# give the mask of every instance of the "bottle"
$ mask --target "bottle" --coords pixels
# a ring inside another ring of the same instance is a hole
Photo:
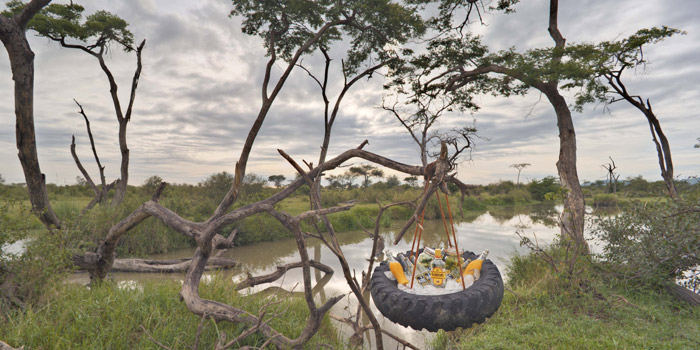
[[[465,277],[469,275],[473,277],[475,282],[480,276],[480,271],[482,267],[483,262],[490,251],[486,248],[478,258],[470,262],[463,270],[462,273]]]
[[[418,264],[416,271],[415,279],[419,285],[424,286],[430,283],[429,277],[426,275],[429,275],[429,271],[424,267],[422,265]],[[403,265],[408,275],[412,275],[414,267],[414,265],[410,259],[405,256],[400,252],[397,256],[397,260]]]
[[[462,272],[471,261],[471,259],[466,259],[462,261],[462,263],[461,267],[455,267],[454,269],[450,270],[447,276],[448,279],[451,280],[460,281],[460,275]]]
[[[432,283],[435,287],[441,288],[445,288],[446,274],[446,263],[442,259],[442,253],[441,249],[435,249],[435,256],[431,263],[431,271],[430,275]]]
[[[417,264],[422,265],[427,270],[431,269],[430,265],[432,261],[434,258],[434,252],[431,248],[429,251],[429,248],[425,248],[422,253],[418,255]]]
[[[408,281],[405,275],[402,265],[396,259],[391,252],[387,252],[387,261],[389,265],[389,268],[395,278],[396,278],[397,282],[403,285],[407,285]]]

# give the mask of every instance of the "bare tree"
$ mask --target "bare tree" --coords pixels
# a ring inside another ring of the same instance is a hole
[[[107,193],[114,187],[116,180],[108,185],[104,173],[105,168],[101,163],[98,155],[96,149],[93,136],[91,129],[89,120],[82,107],[78,102],[74,100],[80,109],[78,113],[82,115],[85,121],[88,135],[95,161],[98,167],[101,182],[99,188],[92,179],[89,174],[80,161],[76,151],[75,136],[73,136],[70,148],[71,154],[87,185],[93,190],[94,196],[93,198],[84,209],[83,212],[92,208],[95,204],[99,203],[101,206],[106,201]]]
[[[612,98],[608,101],[611,103],[622,100],[626,101],[642,112],[648,122],[653,141],[656,147],[661,175],[665,183],[668,194],[674,200],[678,200],[679,196],[674,183],[674,171],[670,145],[669,142],[662,129],[660,123],[653,110],[649,99],[644,100],[639,96],[630,94],[621,79],[622,72],[633,64],[621,58],[619,60],[621,67],[617,70],[611,70],[603,75],[613,89],[621,98]],[[640,56],[637,60],[643,60]]]
[[[19,159],[23,169],[33,213],[38,216],[42,223],[50,229],[61,227],[61,222],[53,210],[49,201],[45,181],[45,176],[41,171],[38,160],[33,114],[34,92],[33,88],[34,76],[34,55],[26,38],[26,32],[27,26],[31,19],[48,4],[51,0],[33,0],[19,8],[11,9],[2,13],[0,17],[0,39],[3,43],[9,56],[14,84],[14,96],[16,123],[16,139]]]
[[[526,167],[530,166],[532,164],[528,163],[519,163],[517,164],[513,164],[509,166],[518,170],[518,174],[517,179],[516,186],[519,186],[519,178],[522,170]]]
[[[612,161],[606,165],[602,165],[602,167],[606,169],[608,173],[607,175],[608,181],[608,193],[616,193],[617,189],[617,183],[620,176],[620,174],[615,174],[614,170],[617,168],[615,163],[613,159],[609,155],[609,159]]]

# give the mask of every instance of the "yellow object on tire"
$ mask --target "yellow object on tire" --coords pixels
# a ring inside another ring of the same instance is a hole
[[[408,282],[407,278],[406,278],[402,267],[400,263],[396,262],[390,262],[389,265],[390,270],[395,278],[396,278],[397,282],[405,286]]]

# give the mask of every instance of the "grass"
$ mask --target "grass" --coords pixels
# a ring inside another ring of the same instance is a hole
[[[187,310],[178,293],[181,285],[174,281],[151,281],[135,286],[120,286],[114,283],[107,283],[91,289],[73,284],[60,284],[49,292],[45,302],[21,312],[14,313],[4,322],[0,318],[0,339],[16,347],[24,345],[29,349],[161,349],[148,338],[141,326],[156,340],[174,349],[186,348],[192,345],[201,319]],[[256,296],[244,297],[235,292],[231,283],[223,278],[215,278],[212,283],[201,285],[201,296],[224,302],[257,314],[259,308],[267,302],[266,298]],[[270,313],[281,312],[283,317],[275,317],[269,324],[292,339],[300,334],[305,324],[308,311],[303,300],[294,298],[269,308]],[[199,348],[210,350],[221,332],[225,332],[230,340],[243,331],[245,327],[226,322],[216,323],[208,319],[203,325]],[[307,346],[313,348],[325,344],[343,348],[327,316],[319,332]],[[260,346],[265,340],[254,334],[238,345]]]
[[[439,333],[433,345],[434,349],[697,349],[700,345],[700,309],[680,304],[660,290],[628,289],[617,286],[592,272],[596,271],[595,265],[572,287],[565,287],[537,258],[527,256],[514,259],[509,272],[510,280],[508,287],[512,291],[506,291],[500,309],[485,323],[466,330]]]

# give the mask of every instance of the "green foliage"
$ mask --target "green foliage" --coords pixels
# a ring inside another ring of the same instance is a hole
[[[625,281],[642,285],[661,286],[667,283],[674,283],[676,279],[683,279],[685,271],[696,270],[700,262],[700,205],[696,202],[680,200],[678,202],[664,201],[646,203],[632,202],[621,215],[609,218],[600,218],[595,221],[594,233],[604,243],[602,256],[605,260],[611,273]],[[700,278],[697,274],[686,282],[697,285]]]
[[[392,188],[396,187],[400,185],[400,181],[396,175],[391,175],[386,178],[386,185],[388,188]]]
[[[548,176],[540,180],[534,179],[528,184],[527,188],[531,195],[533,199],[540,201],[551,200],[560,197],[563,190],[560,185],[558,179],[552,176]]]
[[[615,194],[601,193],[593,195],[593,204],[595,208],[602,207],[614,207],[618,205],[618,196]]]
[[[87,16],[83,22],[84,7],[71,3],[69,4],[50,4],[44,8],[29,21],[28,28],[34,30],[40,35],[55,40],[74,39],[82,43],[94,42],[94,45],[99,47],[108,46],[112,42],[116,42],[126,51],[133,51],[133,34],[127,29],[128,23],[117,16],[105,11],[99,11]],[[21,12],[25,5],[21,0],[15,0],[7,3],[7,10],[2,13],[6,16]]]
[[[163,181],[163,180],[160,176],[154,175],[145,180],[143,185],[143,189],[148,193],[154,193],[158,187]]]
[[[288,62],[299,48],[327,23],[331,25],[327,32],[314,47],[310,47],[309,52],[320,47],[328,48],[335,41],[343,40],[350,43],[343,69],[350,75],[358,69],[362,63],[373,57],[381,61],[387,60],[393,53],[385,48],[387,44],[401,44],[423,32],[424,28],[421,19],[413,7],[385,0],[360,1],[356,0],[339,2],[328,0],[319,1],[297,0],[281,2],[273,1],[234,0],[231,15],[239,15],[244,17],[242,31],[247,34],[260,36],[265,39],[265,45],[269,53],[274,52]],[[274,38],[271,48],[270,38]]]
[[[155,339],[173,349],[188,349],[194,344],[201,318],[191,313],[181,301],[179,295],[180,284],[176,281],[159,280],[155,281],[145,280],[133,283],[114,283],[106,282],[90,288],[74,284],[56,284],[43,303],[12,314],[9,320],[0,320],[0,339],[15,346],[25,345],[32,349],[162,349],[148,338],[141,326]],[[305,326],[308,313],[305,302],[300,298],[292,297],[285,299],[286,294],[241,296],[234,290],[230,279],[217,274],[211,281],[200,286],[201,296],[232,305],[257,315],[265,304],[272,301],[280,303],[271,305],[265,318],[271,326],[290,337],[297,337]],[[222,331],[230,341],[247,328],[242,325],[208,320],[202,325],[199,349],[212,349]],[[329,344],[337,348],[343,347],[327,315],[317,335],[308,344],[309,348],[322,348],[321,344]],[[237,344],[237,348],[248,346],[258,348],[266,340],[254,334]]]
[[[286,179],[286,177],[282,175],[272,175],[268,177],[268,181],[272,182],[276,185],[275,186],[279,188]]]
[[[370,164],[364,164],[360,166],[350,167],[349,172],[354,175],[361,176],[364,178],[362,186],[366,188],[371,184],[370,177],[383,177],[384,175],[383,171],[375,166]]]

